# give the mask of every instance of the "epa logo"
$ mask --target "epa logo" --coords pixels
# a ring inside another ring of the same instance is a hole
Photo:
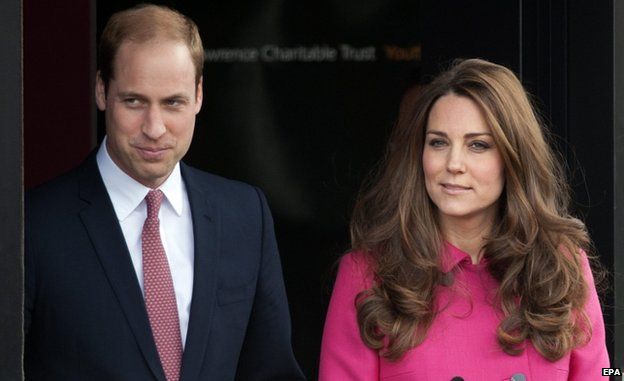
[[[622,370],[619,368],[602,368],[602,376],[621,376],[622,374]]]

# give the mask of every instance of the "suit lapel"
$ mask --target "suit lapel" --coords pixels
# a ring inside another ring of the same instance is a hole
[[[110,199],[100,176],[94,154],[85,163],[84,170],[80,185],[80,197],[90,204],[80,212],[80,216],[87,231],[106,275],[130,326],[142,353],[152,372],[158,380],[165,381],[164,375],[153,339],[142,295],[124,238]]]
[[[209,190],[202,186],[193,170],[181,163],[181,169],[188,195],[192,213],[194,241],[194,271],[193,290],[189,322],[182,366],[181,381],[198,380],[204,360],[205,351],[208,344],[210,328],[216,301],[217,278],[216,273],[219,250],[220,224],[219,213],[216,204],[210,202]]]

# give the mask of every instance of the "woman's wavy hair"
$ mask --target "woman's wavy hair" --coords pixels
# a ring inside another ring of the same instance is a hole
[[[569,213],[569,191],[560,159],[549,146],[546,133],[519,80],[508,68],[479,59],[457,61],[428,85],[404,100],[384,158],[378,169],[363,186],[355,205],[351,223],[351,248],[367,252],[375,282],[371,288],[360,293],[356,299],[357,317],[362,340],[389,360],[398,360],[406,351],[422,343],[437,312],[434,307],[435,288],[445,285],[440,256],[444,241],[437,221],[436,207],[427,194],[422,166],[422,154],[429,113],[435,102],[447,93],[468,97],[480,107],[505,165],[505,188],[499,202],[499,218],[483,249],[488,271],[499,283],[497,297],[502,319],[497,329],[497,337],[502,350],[513,356],[523,352],[525,340],[531,340],[538,352],[551,361],[559,359],[572,349],[589,339],[591,331],[588,319],[582,308],[586,299],[587,291],[579,249],[589,250],[590,241],[584,224]]]

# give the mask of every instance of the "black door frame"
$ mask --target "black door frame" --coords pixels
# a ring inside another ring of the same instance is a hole
[[[2,178],[0,182],[0,243],[0,320],[0,380],[22,380],[22,360],[23,338],[22,328],[23,294],[23,207],[22,148],[22,65],[21,54],[22,40],[21,17],[21,0],[3,0],[0,4],[0,82],[3,86],[0,96],[0,171]]]
[[[624,311],[615,306],[624,306],[624,277],[624,258],[620,257],[624,249],[624,191],[624,76],[624,6],[621,1],[608,0],[600,3],[572,2],[560,0],[519,0],[521,32],[520,41],[520,74],[525,84],[539,101],[538,106],[556,134],[562,138],[557,143],[569,166],[574,199],[573,209],[583,217],[589,228],[596,252],[609,274],[604,282],[603,307],[607,332],[607,344],[611,357],[612,366],[623,368],[624,340]]]
[[[624,307],[624,237],[624,1],[614,1],[613,18],[613,34],[614,38],[613,49],[613,83],[614,87],[613,96],[614,123],[613,128],[614,158],[614,164],[617,169],[614,173],[615,178],[614,185],[615,198],[613,207],[615,211],[613,223],[614,241],[614,275],[614,296],[614,326],[615,347],[613,352],[615,360],[613,366],[623,368],[624,364],[624,311],[621,307]]]

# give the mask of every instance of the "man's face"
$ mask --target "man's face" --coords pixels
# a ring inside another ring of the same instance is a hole
[[[105,92],[104,84],[99,75],[96,80],[96,99],[99,110],[105,111],[107,140],[107,150],[112,159],[126,174],[147,187],[156,188],[166,180],[176,164],[187,152],[192,139],[196,114],[200,111],[202,100],[202,82],[195,86],[195,69],[187,46],[181,42],[155,39],[144,43],[124,42],[119,48],[114,63],[114,74],[109,83],[108,92]]]

